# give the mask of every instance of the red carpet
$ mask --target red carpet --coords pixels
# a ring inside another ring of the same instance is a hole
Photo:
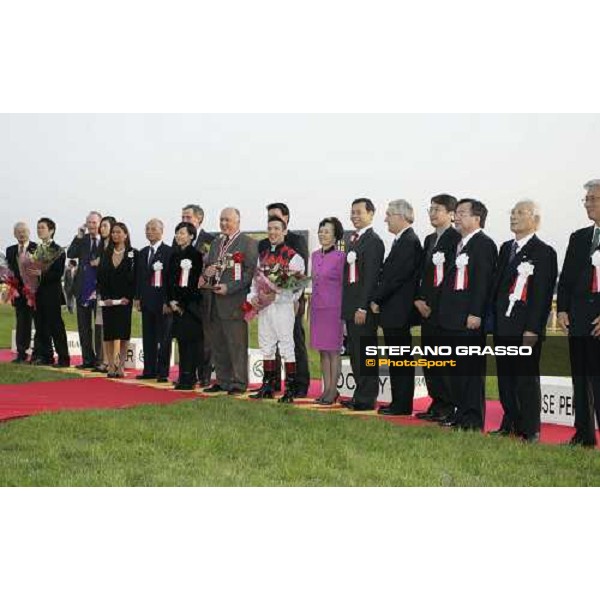
[[[126,384],[104,378],[86,378],[53,382],[43,382],[0,386],[0,421],[19,417],[23,417],[47,411],[126,408],[143,404],[167,404],[183,399],[199,398],[199,394],[192,392],[177,392],[167,389],[159,389],[131,382],[137,373],[129,370],[126,375],[130,383]],[[574,432],[574,428],[543,423],[541,430],[541,442],[551,444],[558,444],[568,441]],[[498,428],[503,417],[500,402],[487,400],[485,430],[490,431]],[[407,426],[438,427],[437,425],[406,416],[380,417],[398,425]],[[415,412],[425,410],[429,404],[429,398],[415,399],[414,406]],[[319,395],[321,383],[317,380],[312,380],[308,396],[314,398]],[[14,354],[9,350],[0,350],[0,362],[12,361]],[[345,410],[339,405],[329,408],[314,408],[321,412]],[[296,403],[303,406],[312,404],[310,400],[301,400]],[[369,419],[371,415],[359,415]],[[176,376],[177,368],[172,375]]]
[[[83,378],[53,382],[40,382],[24,384],[4,385],[0,386],[0,420],[22,417],[48,411],[126,408],[142,404],[167,404],[181,399],[197,397],[193,392],[176,392],[137,385],[125,385],[103,378]]]

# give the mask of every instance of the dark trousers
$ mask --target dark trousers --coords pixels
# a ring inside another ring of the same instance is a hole
[[[389,369],[392,399],[390,409],[399,414],[412,414],[413,409],[414,387],[415,370],[414,366],[404,367],[390,366]],[[401,328],[383,328],[386,345],[412,346],[412,338],[409,326]],[[404,360],[402,357],[397,360]],[[411,360],[410,356],[407,360]]]
[[[533,348],[532,357],[516,357],[496,356],[497,371],[500,400],[504,413],[501,428],[529,436],[540,433],[541,394],[539,365],[541,354],[542,343],[539,339]],[[505,338],[498,336],[494,336],[494,345],[517,345],[522,343],[522,338]],[[516,360],[520,363],[517,368]]]
[[[574,397],[576,434],[585,444],[595,444],[596,440],[595,429],[595,417],[600,422],[600,341],[590,336],[574,336],[569,338],[570,358]]]
[[[16,330],[16,346],[18,359],[26,359],[27,351],[31,344],[32,325],[33,315],[33,310],[26,303],[16,302],[15,304]],[[36,330],[36,340],[38,335]]]
[[[216,383],[225,390],[246,391],[248,383],[248,329],[247,322],[243,320],[227,320],[219,318],[213,305],[210,323],[210,331],[212,354],[216,372]]]
[[[94,330],[93,323],[93,319],[95,319],[95,302],[91,302],[88,306],[84,306],[77,302],[77,323],[83,363],[87,365],[96,364],[99,356],[102,354],[101,347],[101,339]],[[97,327],[96,329],[102,329]]]
[[[441,367],[433,367],[424,369],[424,377],[426,382],[428,393],[432,400],[428,410],[430,412],[437,415],[447,416],[454,412],[454,406],[452,402],[450,379],[447,368]],[[424,321],[421,327],[422,345],[440,345],[441,331],[440,327]]]
[[[202,317],[203,339],[201,344],[198,349],[199,354],[201,358],[197,372],[197,379],[201,382],[209,382],[212,374],[213,366],[210,337],[210,316],[209,307],[210,305],[205,295],[206,293],[211,294],[213,292],[202,292]]]
[[[464,427],[483,429],[485,421],[485,374],[486,364],[485,357],[472,356],[474,357],[457,356],[457,366],[448,369],[451,390],[452,402],[456,409],[455,419],[458,425]],[[454,348],[458,345],[476,345],[483,346],[485,342],[485,335],[479,330],[450,330],[442,329],[442,334],[451,338],[448,344]]]
[[[34,314],[34,318],[36,330],[39,334],[39,348],[36,352],[38,358],[47,363],[52,363],[54,359],[54,350],[56,350],[59,363],[64,364],[68,364],[70,360],[66,332],[64,323],[61,312],[61,305],[54,302],[49,302],[39,301]]]
[[[308,354],[306,344],[306,338],[304,326],[304,300],[300,300],[302,304],[295,318],[293,334],[294,338],[294,348],[296,363],[296,388],[301,392],[307,391],[310,385],[310,376]],[[279,382],[281,370],[281,358],[278,347],[275,358],[276,362],[275,371],[277,374],[277,381]]]
[[[178,383],[184,385],[194,385],[196,381],[196,373],[198,366],[198,354],[197,349],[198,345],[196,340],[191,341],[187,340],[178,340],[179,356],[179,374]]]
[[[364,360],[361,351],[360,341],[362,337],[375,337],[377,333],[377,324],[374,315],[368,311],[365,325],[356,325],[353,320],[346,320],[348,351],[350,358],[353,375],[355,380],[356,386],[353,396],[353,401],[367,406],[374,407],[378,395],[379,387],[378,377],[371,375],[368,376],[360,374],[361,365]]]
[[[142,310],[142,327],[144,362],[143,375],[163,377],[168,377],[171,355],[172,337],[171,333],[172,327],[172,315],[164,315],[160,312]]]

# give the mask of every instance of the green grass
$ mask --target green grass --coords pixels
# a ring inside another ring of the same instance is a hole
[[[40,367],[28,365],[17,365],[9,363],[0,363],[0,384],[14,384],[49,381],[55,381],[80,378],[80,374],[76,371],[57,371],[50,367]]]
[[[41,415],[0,424],[0,485],[5,486],[524,486],[600,486],[600,454],[586,450],[545,446],[527,446],[512,440],[488,438],[476,433],[451,432],[432,427],[401,427],[379,420],[332,414],[321,414],[280,405],[251,403],[223,398],[180,403],[164,406],[146,406],[116,411],[65,412]]]

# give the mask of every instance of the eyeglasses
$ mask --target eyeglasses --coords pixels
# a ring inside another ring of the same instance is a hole
[[[588,196],[584,198],[581,201],[584,205],[589,204],[595,204],[599,202],[600,202],[600,196]]]

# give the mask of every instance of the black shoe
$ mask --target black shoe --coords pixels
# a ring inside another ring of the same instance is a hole
[[[362,403],[354,403],[353,407],[352,405],[352,410],[355,411],[360,412],[369,411],[373,411],[375,407],[371,405]]]
[[[296,390],[295,395],[296,398],[304,398],[308,397],[308,389],[306,388],[302,388],[298,390]]]
[[[489,435],[496,436],[508,436],[515,432],[512,430],[508,428],[500,427],[499,429],[488,432]]]
[[[141,375],[136,375],[136,380],[143,380],[156,379],[156,375],[140,374]]]
[[[249,398],[258,400],[261,399],[274,399],[273,389],[269,383],[263,383],[263,385],[255,392],[249,395]]]
[[[585,440],[580,436],[576,433],[565,445],[572,446],[581,446],[587,448],[595,448],[595,441]]]
[[[233,390],[229,390],[227,393],[228,396],[238,397],[245,394],[246,392],[245,390],[237,389],[231,389]]]
[[[539,433],[535,433],[533,434],[523,434],[521,435],[521,439],[526,443],[531,444],[535,444],[539,443],[540,439],[540,435]]]
[[[350,399],[346,400],[341,400],[340,402],[341,406],[345,408],[352,409],[352,408],[355,404],[354,400]]]
[[[458,427],[458,424],[454,416],[449,416],[443,420],[439,421],[438,420],[438,424],[442,427],[449,428],[454,428]]]
[[[92,369],[96,368],[96,365],[93,363],[83,363],[81,364],[76,366],[75,368],[80,370],[85,369]]]
[[[18,357],[10,361],[14,364],[22,364],[27,362],[27,360],[26,358]]]
[[[92,372],[99,373],[108,373],[108,366],[106,365],[101,365],[91,368]]]
[[[415,413],[415,418],[422,420],[428,420],[428,421],[432,420],[436,417],[436,413],[433,412],[428,410],[429,411],[419,412]]]
[[[54,360],[49,360],[38,358],[34,360],[33,360],[31,364],[35,366],[50,366],[54,365]]]
[[[218,384],[214,384],[211,386],[203,389],[202,392],[210,394],[215,393],[225,393],[226,391]]]
[[[200,382],[200,386],[203,387],[209,387],[211,384],[211,379],[209,378],[203,378]]]
[[[468,424],[463,424],[456,426],[462,431],[474,431],[481,432],[483,428],[479,426],[474,424],[470,424],[466,423]]]
[[[158,376],[160,377],[156,377],[157,384],[158,383],[168,383],[169,381],[167,377],[165,376]]]
[[[193,391],[194,389],[194,385],[192,384],[187,384],[177,383],[174,387],[175,390],[182,391]]]
[[[70,368],[70,362],[68,361],[60,361],[53,365],[52,364],[53,368]]]
[[[388,416],[410,416],[413,412],[399,411],[395,409],[390,406],[386,407],[380,407],[377,412],[379,415]]]

